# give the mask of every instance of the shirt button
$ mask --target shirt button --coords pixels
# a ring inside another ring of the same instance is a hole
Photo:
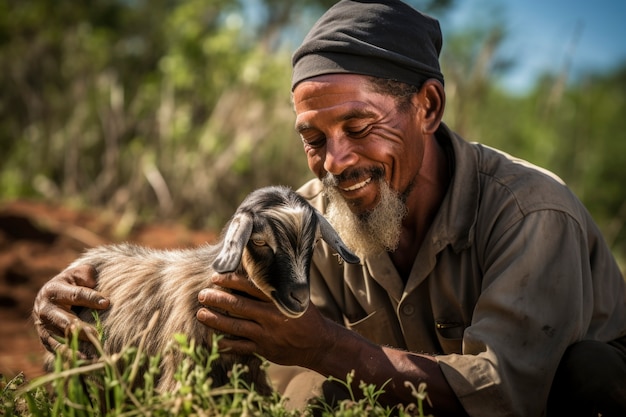
[[[415,310],[413,305],[411,304],[406,304],[404,305],[403,305],[401,310],[404,315],[409,316],[413,314]]]

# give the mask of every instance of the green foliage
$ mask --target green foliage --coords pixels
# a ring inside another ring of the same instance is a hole
[[[0,198],[37,197],[103,208],[120,214],[124,224],[132,225],[138,219],[174,219],[196,227],[220,228],[247,192],[267,184],[283,184],[297,187],[310,177],[301,144],[293,130],[293,112],[290,100],[290,53],[315,19],[333,0],[259,1],[215,0],[99,0],[67,3],[50,0],[0,0],[0,168]],[[590,209],[618,258],[626,263],[626,183],[624,129],[626,66],[567,83],[568,73],[548,74],[527,94],[515,95],[498,88],[498,75],[515,65],[513,51],[498,53],[508,31],[497,3],[488,3],[474,26],[446,30],[442,61],[447,93],[445,121],[468,140],[489,144],[551,170],[562,177]],[[452,0],[413,0],[415,6],[443,17],[456,3]]]
[[[241,4],[233,0],[208,1],[100,2],[61,6],[52,1],[1,2],[6,12],[0,18],[0,85],[3,91],[0,106],[0,144],[4,156],[0,162],[0,198],[35,196],[112,209],[133,218],[139,216],[185,219],[190,225],[220,227],[247,192],[269,182],[297,186],[309,176],[300,144],[294,133],[289,91],[283,87],[290,76],[288,51],[262,42],[264,33],[250,33],[242,18]]]
[[[153,389],[159,372],[159,357],[145,357],[139,348],[130,348],[117,355],[104,355],[94,363],[81,360],[77,354],[75,337],[69,354],[70,364],[66,365],[68,358],[58,354],[54,373],[27,383],[20,374],[9,382],[0,374],[0,416],[40,416],[45,417],[68,416],[136,416],[140,415],[167,416],[270,416],[280,417],[317,415],[346,417],[357,416],[424,416],[422,405],[426,398],[424,387],[413,391],[417,403],[406,406],[390,407],[380,405],[377,400],[384,391],[374,386],[361,383],[362,394],[358,400],[351,389],[353,376],[349,374],[345,382],[340,381],[350,392],[352,398],[331,406],[321,401],[304,410],[290,410],[285,407],[283,399],[277,392],[268,397],[257,394],[252,387],[246,386],[241,377],[248,370],[237,364],[232,370],[229,384],[216,388],[206,376],[218,356],[216,338],[210,352],[196,346],[184,336],[178,335],[172,348],[180,351],[185,359],[179,368],[176,377],[181,386],[174,391],[158,393]],[[146,360],[151,365],[143,377],[144,385],[132,390],[137,364]],[[131,364],[120,368],[119,363]]]
[[[481,142],[500,149],[552,171],[562,178],[587,207],[602,230],[605,238],[622,266],[622,271],[626,269],[626,189],[623,185],[626,181],[626,172],[623,168],[626,163],[626,145],[619,137],[626,127],[626,121],[623,116],[626,106],[626,98],[620,92],[626,90],[626,66],[611,73],[590,77],[587,81],[567,86],[559,86],[559,77],[547,76],[526,96],[512,96],[492,85],[481,98],[479,107],[464,106],[465,117],[473,121],[462,133],[466,139]]]
[[[495,17],[488,26],[478,20],[477,27],[466,28],[448,37],[442,56],[442,65],[446,79],[447,103],[444,121],[467,140],[479,142],[497,148],[549,170],[561,177],[587,207],[600,227],[623,270],[626,271],[626,189],[623,185],[626,181],[626,144],[621,138],[626,127],[626,120],[623,116],[626,112],[626,64],[601,74],[588,74],[575,82],[568,82],[568,71],[545,74],[529,92],[520,95],[505,91],[498,84],[498,76],[516,63],[502,58],[497,53],[506,33],[504,24]]]
[[[406,381],[404,385],[412,389],[412,393],[417,402],[406,405],[399,404],[393,407],[385,406],[381,405],[378,400],[380,396],[384,394],[385,383],[381,388],[371,384],[367,384],[362,381],[358,384],[363,395],[357,398],[352,388],[354,385],[354,370],[346,376],[346,381],[331,377],[327,379],[341,385],[349,392],[350,398],[342,401],[333,407],[323,402],[314,406],[314,415],[318,416],[327,417],[337,416],[354,417],[366,416],[373,417],[386,417],[393,416],[402,417],[415,416],[432,417],[432,415],[424,415],[424,402],[429,401],[426,392],[426,384],[422,382],[417,390],[412,383]]]

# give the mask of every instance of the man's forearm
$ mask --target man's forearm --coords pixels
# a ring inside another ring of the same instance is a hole
[[[353,392],[358,395],[361,391],[358,387],[360,380],[380,387],[387,382],[384,388],[385,393],[379,398],[381,402],[391,405],[400,403],[407,404],[416,401],[411,389],[404,384],[407,380],[417,388],[420,383],[426,383],[428,396],[433,406],[433,410],[439,414],[450,413],[464,413],[458,399],[447,382],[436,360],[432,356],[416,354],[373,344],[356,333],[332,322],[325,343],[327,347],[308,367],[326,376],[331,376],[344,380],[347,374],[354,370]]]

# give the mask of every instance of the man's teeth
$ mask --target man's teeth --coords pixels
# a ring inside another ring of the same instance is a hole
[[[341,188],[345,191],[352,191],[356,190],[365,186],[370,182],[371,182],[371,177],[365,180],[350,187],[345,188]]]

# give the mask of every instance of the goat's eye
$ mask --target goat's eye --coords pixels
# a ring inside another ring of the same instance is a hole
[[[257,239],[253,239],[252,241],[254,245],[259,246],[266,246],[266,244],[267,244],[265,240]]]

